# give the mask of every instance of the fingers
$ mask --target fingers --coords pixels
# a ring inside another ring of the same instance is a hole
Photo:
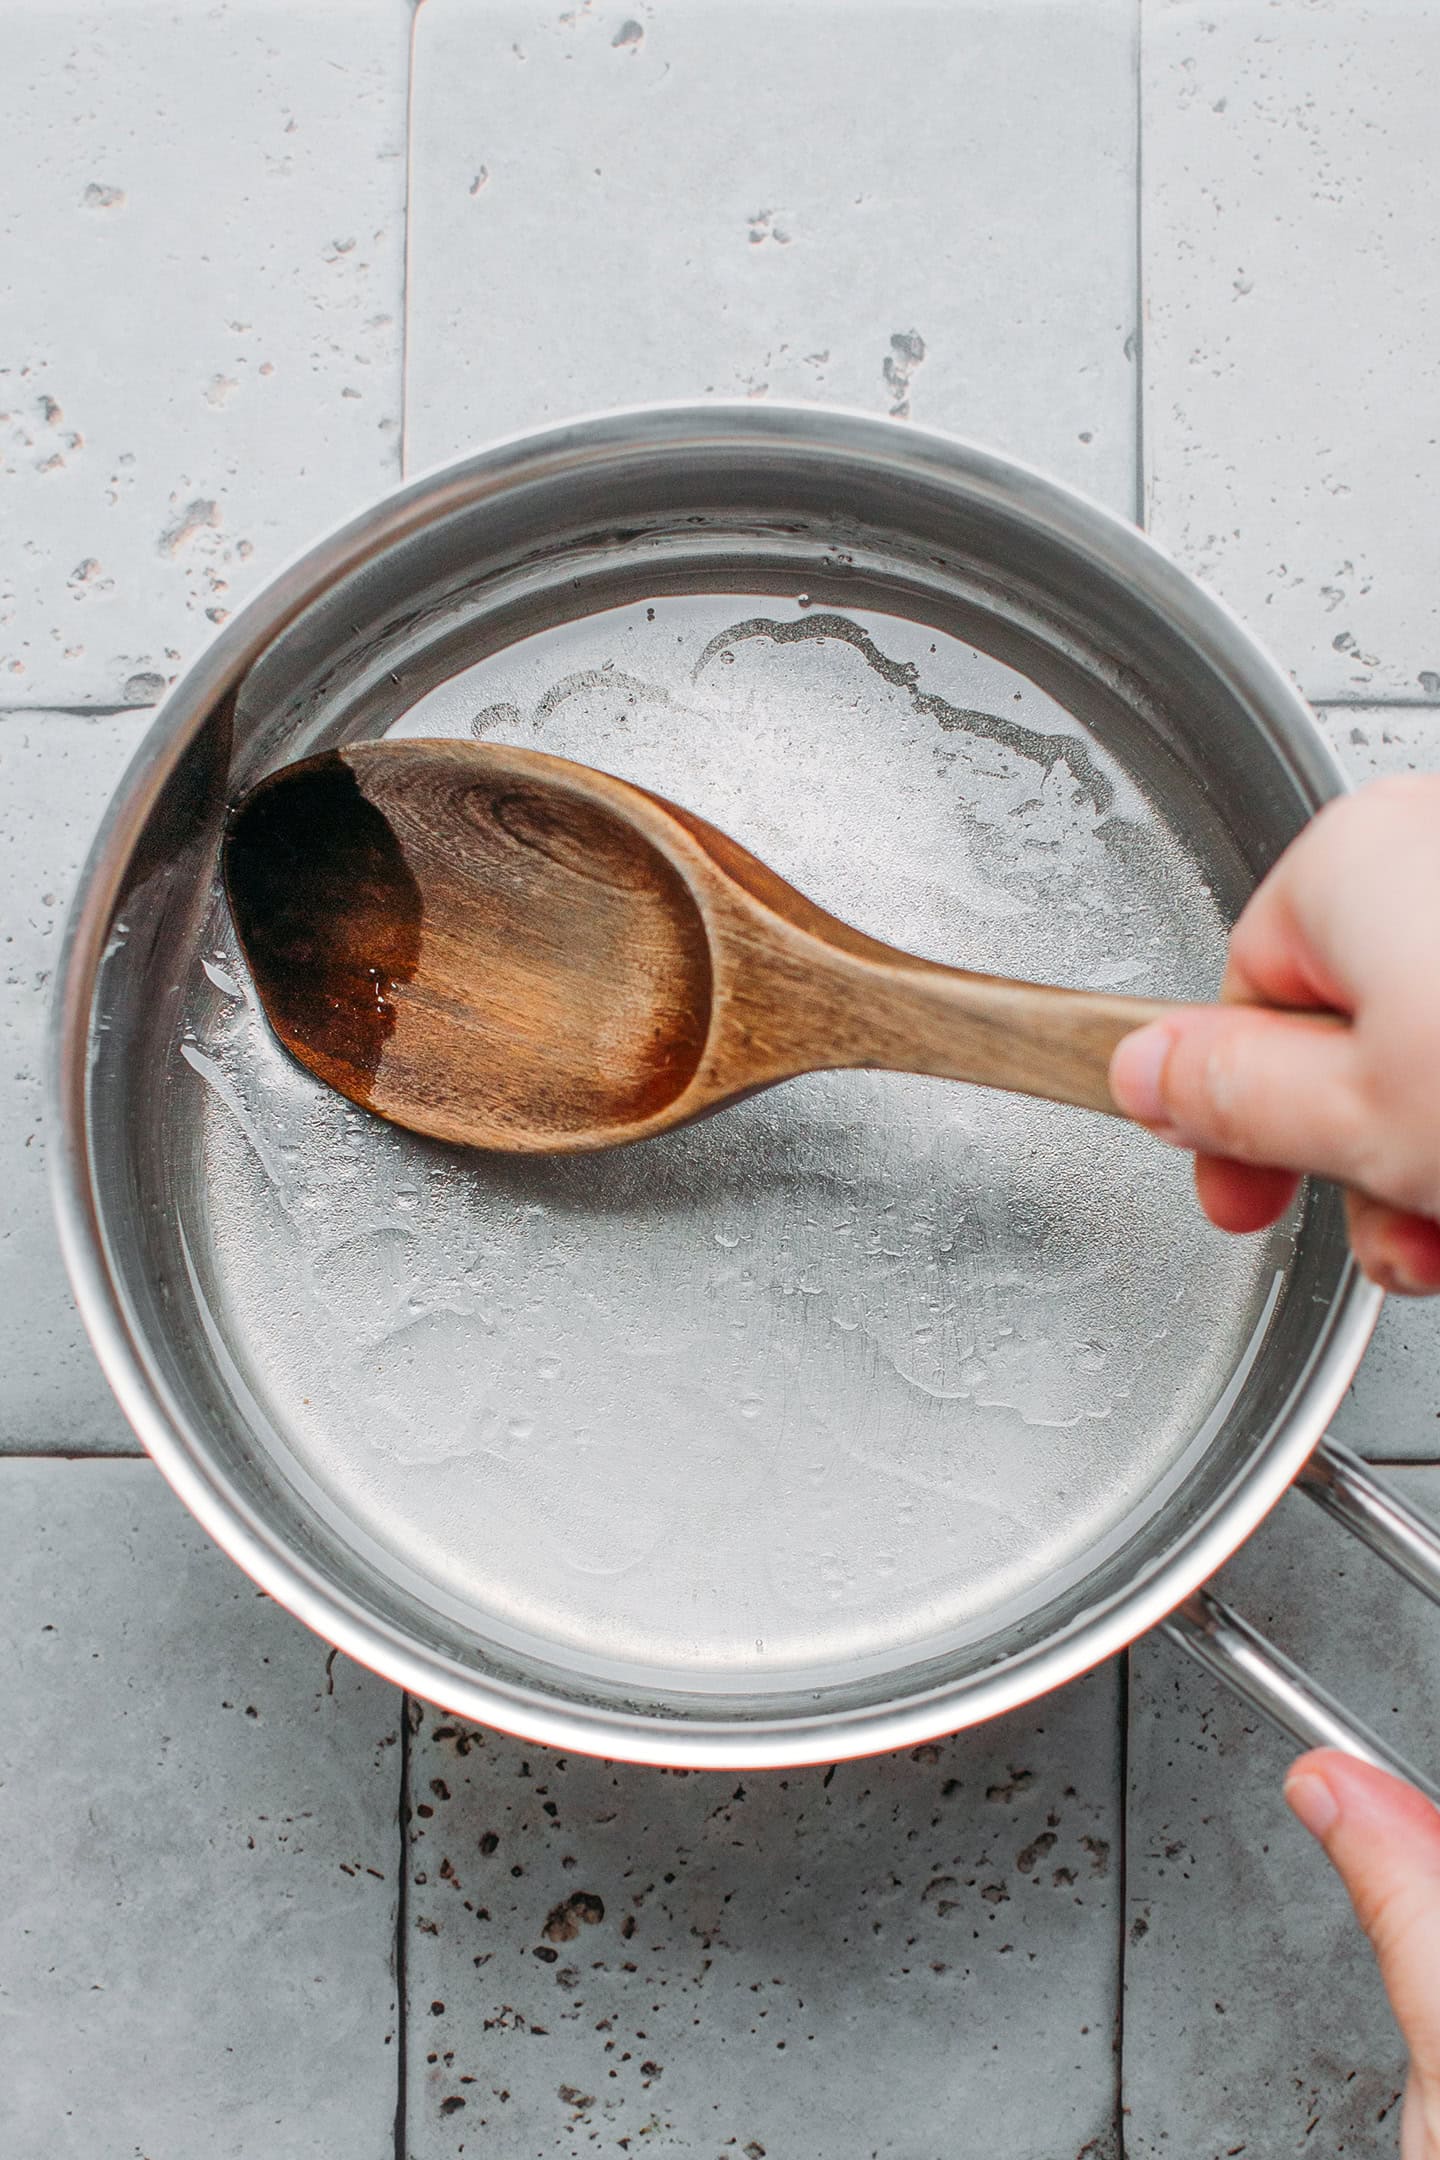
[[[1317,909],[1309,888],[1314,882],[1311,857],[1322,829],[1323,815],[1301,835],[1257,889],[1241,913],[1232,932],[1220,998],[1234,1002],[1269,1004],[1294,1010],[1319,1009],[1351,1012],[1355,1001],[1342,971],[1330,959],[1323,925],[1314,921]]]
[[[1330,1176],[1348,1184],[1369,1184],[1375,1149],[1375,1123],[1366,1110],[1365,1091],[1353,1035],[1346,1026],[1250,1006],[1199,1007],[1140,1029],[1117,1045],[1110,1066],[1110,1087],[1118,1107],[1174,1144],[1241,1163]]]
[[[1363,1274],[1389,1293],[1419,1297],[1440,1293],[1440,1225],[1428,1218],[1396,1209],[1352,1189],[1345,1196],[1349,1242]],[[1276,1222],[1293,1201],[1300,1181],[1295,1173],[1199,1154],[1195,1164],[1196,1192],[1206,1216],[1220,1229],[1241,1234],[1256,1232]]]
[[[1354,1190],[1345,1195],[1349,1242],[1362,1271],[1382,1289],[1403,1295],[1420,1296],[1440,1293],[1440,1224],[1420,1215],[1401,1211]]]
[[[1279,1218],[1291,1204],[1300,1183],[1297,1173],[1238,1162],[1224,1157],[1198,1154],[1195,1161],[1196,1194],[1207,1217],[1221,1229],[1235,1233],[1250,1233],[1267,1227]]]
[[[1304,829],[1253,893],[1233,932],[1225,994],[1249,1001],[1354,1012],[1383,974],[1396,990],[1412,982],[1431,942],[1440,901],[1440,775],[1407,775],[1375,781],[1355,794],[1329,803]]]
[[[1358,1919],[1374,1947],[1390,2003],[1410,2054],[1414,2084],[1406,2109],[1440,2122],[1440,1813],[1425,1797],[1396,1778],[1330,1749],[1304,1755],[1291,1767],[1284,1796],[1297,1817],[1319,1839],[1345,1885]]]
[[[1226,1231],[1250,1232],[1274,1222],[1294,1198],[1297,1173],[1312,1172],[1346,1186],[1351,1242],[1361,1269],[1382,1287],[1418,1296],[1440,1291],[1440,1182],[1435,1075],[1440,1069],[1440,1001],[1434,996],[1436,935],[1440,920],[1440,775],[1387,780],[1328,806],[1309,824],[1263,881],[1235,925],[1219,1007],[1189,1009],[1134,1033],[1116,1048],[1109,1073],[1116,1105],[1169,1143],[1195,1152],[1197,1193],[1209,1218]]]

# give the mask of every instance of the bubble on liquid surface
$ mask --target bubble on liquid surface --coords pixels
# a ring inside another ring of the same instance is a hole
[[[209,1272],[237,1362],[305,1470],[409,1570],[495,1628],[633,1666],[758,1678],[843,1657],[889,1658],[1047,1591],[1174,1458],[1225,1383],[1272,1279],[1276,1248],[1214,1233],[1192,1207],[1186,1164],[1120,1121],[907,1076],[813,1075],[682,1132],[608,1155],[527,1162],[447,1150],[362,1115],[297,1069],[209,963],[196,962],[184,1056],[204,1111]],[[770,600],[670,597],[548,631],[487,659],[422,700],[395,733],[495,736],[584,760],[668,795],[729,832],[843,919],[922,954],[989,971],[1152,994],[1213,994],[1226,927],[1203,870],[1115,759],[1030,682],[958,641],[895,619]],[[207,952],[226,952],[223,916],[205,930]]]

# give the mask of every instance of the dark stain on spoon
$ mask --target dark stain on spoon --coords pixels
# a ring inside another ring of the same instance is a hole
[[[421,892],[388,819],[363,793],[343,757],[333,751],[277,773],[253,789],[230,814],[224,846],[224,881],[239,940],[271,1023],[285,1046],[303,1065],[356,1102],[368,1106],[383,1050],[396,1025],[393,990],[413,979],[421,950]]]

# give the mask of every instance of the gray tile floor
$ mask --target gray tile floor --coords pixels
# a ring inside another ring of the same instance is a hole
[[[1152,1638],[1131,1652],[1124,2080],[1126,2160],[1155,2160],[1175,2154],[1280,2156],[1393,2152],[1404,2056],[1340,1888],[1280,1800],[1280,1783],[1291,1752],[1282,1738]],[[1417,1760],[1440,1761],[1440,1672],[1433,1607],[1397,1595],[1393,1575],[1301,1495],[1292,1494],[1219,1579],[1220,1591],[1342,1697],[1365,1702],[1371,1723]],[[1440,1514],[1440,1467],[1406,1469],[1396,1482],[1420,1506]]]
[[[0,814],[5,842],[0,859],[0,912],[3,916],[5,1006],[0,1022],[4,1051],[0,1169],[6,1199],[0,1245],[0,1449],[52,1448],[61,1453],[139,1453],[139,1447],[98,1369],[70,1300],[51,1218],[45,1159],[44,1058],[48,1004],[68,901],[95,826],[152,716],[146,712],[97,718],[44,712],[0,713]]]
[[[0,2149],[20,2160],[96,2160],[99,2155],[334,2153],[361,2160],[390,2151],[399,2045],[393,1959],[401,1852],[396,1819],[403,1703],[391,1688],[336,1660],[251,1586],[182,1511],[146,1462],[20,1459],[4,1465],[6,1709],[0,1744],[5,1820],[0,1958],[5,2066],[0,2095]]]
[[[416,1710],[409,1749],[408,2058],[412,2149],[419,2160],[488,2149],[560,2155],[583,2146],[704,2153],[751,2148],[816,2160],[839,2154],[1006,2150],[1038,2154],[1111,2150],[1120,1919],[1117,1676],[1112,1667],[1035,1710],[906,1755],[772,1776],[646,1771],[553,1755]],[[1052,2075],[1016,2084],[1017,2063],[1043,2055]]]
[[[0,1603],[10,1685],[0,1739],[0,2140],[4,2160],[270,2160],[608,2151],[957,2160],[1393,2153],[1399,2057],[1381,1994],[1329,1876],[1277,1798],[1285,1750],[1157,1641],[1031,1713],[916,1753],[784,1778],[683,1777],[564,1759],[463,1729],[328,1655],[206,1544],[135,1449],[93,1366],[65,1294],[45,1204],[41,1042],[59,925],[87,837],[165,684],[284,553],[400,475],[509,428],[626,398],[704,393],[836,398],[989,438],[1147,521],[1275,645],[1355,773],[1440,765],[1440,630],[1433,565],[1440,277],[1427,208],[1440,6],[1107,0],[625,0],[235,0],[213,7],[0,0],[0,479],[0,827],[5,841],[0,1270]],[[1433,1624],[1298,1497],[1234,1566],[1239,1602],[1426,1761],[1440,1758]],[[1440,1318],[1392,1304],[1338,1426],[1439,1507]]]

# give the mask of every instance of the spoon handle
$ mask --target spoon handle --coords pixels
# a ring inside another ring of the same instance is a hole
[[[848,954],[830,976],[848,980],[844,1019],[831,1036],[833,1052],[858,1052],[827,1057],[824,1062],[915,1072],[995,1087],[1118,1115],[1106,1078],[1111,1054],[1123,1036],[1148,1023],[1188,1009],[1178,1003],[1037,985],[902,960],[883,962]]]

